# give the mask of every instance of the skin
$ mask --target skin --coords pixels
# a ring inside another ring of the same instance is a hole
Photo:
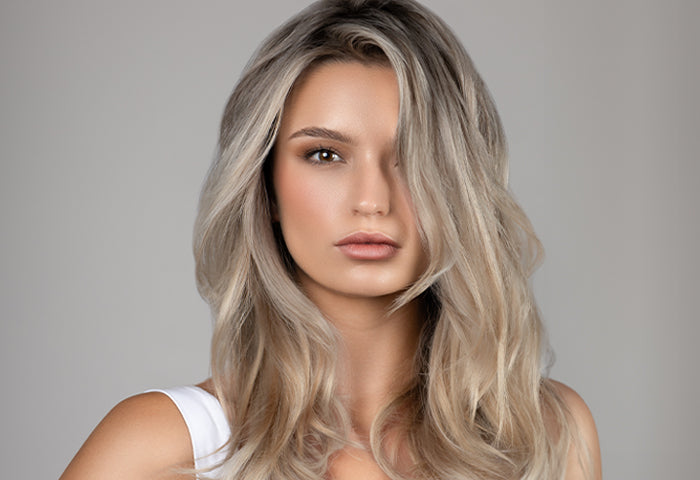
[[[289,250],[297,266],[297,276],[303,290],[341,333],[343,346],[339,352],[341,367],[339,374],[340,393],[346,400],[353,419],[354,439],[365,444],[371,422],[383,402],[402,386],[418,339],[421,307],[413,302],[392,315],[386,315],[386,307],[419,276],[425,263],[410,197],[396,165],[394,146],[399,104],[397,80],[392,70],[384,66],[337,62],[320,65],[301,78],[286,103],[273,161],[274,217],[279,222]],[[63,474],[60,480],[146,480],[169,480],[191,478],[173,471],[173,467],[193,467],[193,459],[188,430],[175,405],[162,393],[149,393],[135,396],[118,404],[96,428]],[[554,382],[580,431],[591,455],[596,478],[601,478],[599,445],[593,417],[580,396],[564,385]],[[386,479],[369,452],[348,448],[334,457],[329,469],[329,477],[337,479]],[[356,231],[387,234],[396,244],[391,254],[380,259],[352,259],[337,244],[339,240]],[[575,446],[569,453],[566,480],[584,479],[578,460],[578,450]],[[211,392],[209,380],[199,386]]]
[[[346,366],[340,392],[353,392],[349,401],[357,433],[366,437],[377,409],[391,392],[399,388],[416,347],[420,321],[418,304],[410,304],[392,316],[384,314],[395,297],[416,280],[424,268],[426,258],[420,240],[410,195],[398,168],[394,147],[399,108],[398,86],[393,71],[387,67],[367,66],[354,62],[324,64],[308,72],[286,102],[274,155],[273,184],[276,197],[276,214],[287,246],[297,266],[297,275],[302,288],[326,316],[342,333],[344,348],[340,363]],[[349,257],[336,243],[355,232],[382,233],[399,245],[389,258],[361,260]]]

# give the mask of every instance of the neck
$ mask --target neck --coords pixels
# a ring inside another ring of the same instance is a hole
[[[361,438],[367,438],[372,423],[380,408],[403,389],[412,380],[414,356],[417,348],[422,321],[422,310],[418,301],[414,300],[391,314],[386,314],[396,296],[368,298],[342,297],[324,298],[311,298],[326,317],[339,330],[342,340],[339,355],[339,393],[346,401],[351,414],[355,433]]]

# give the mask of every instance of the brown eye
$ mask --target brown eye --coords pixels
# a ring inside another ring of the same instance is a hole
[[[320,152],[319,153],[319,159],[325,161],[332,161],[333,159],[333,153],[329,151],[325,150],[324,150]]]
[[[336,162],[342,160],[340,156],[332,150],[324,148],[320,148],[308,153],[307,156],[308,160],[318,163],[331,163]]]

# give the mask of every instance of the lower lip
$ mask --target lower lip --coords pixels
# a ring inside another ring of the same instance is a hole
[[[338,247],[348,258],[359,260],[381,260],[393,257],[397,252],[397,247],[388,244],[378,243],[351,243],[349,244],[339,245]]]

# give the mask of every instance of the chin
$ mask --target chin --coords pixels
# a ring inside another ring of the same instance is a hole
[[[374,298],[378,299],[381,298],[398,296],[406,290],[409,286],[396,286],[398,287],[383,285],[372,285],[365,282],[356,288],[345,288],[341,292],[350,297],[359,298],[365,298],[369,299]]]

